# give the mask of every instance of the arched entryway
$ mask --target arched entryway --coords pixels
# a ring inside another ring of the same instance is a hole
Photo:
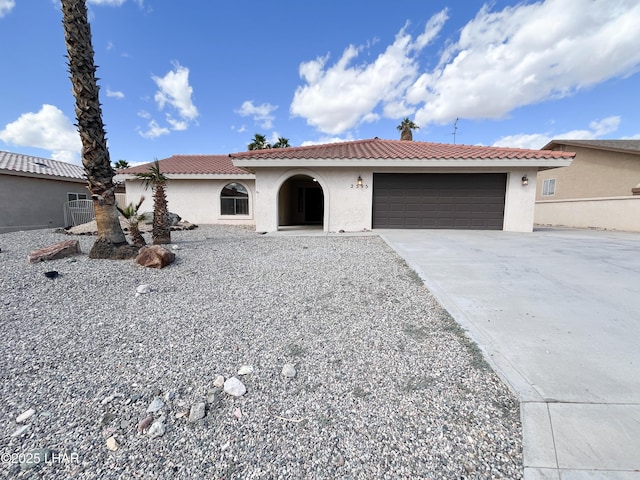
[[[309,175],[298,174],[291,177],[284,182],[280,188],[278,195],[278,228],[282,227],[299,226],[317,226],[322,227],[324,219],[324,196],[322,188],[318,181]]]

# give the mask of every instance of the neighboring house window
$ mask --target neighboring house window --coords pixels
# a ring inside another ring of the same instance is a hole
[[[86,200],[88,199],[88,195],[84,193],[67,193],[67,199],[68,201],[81,200]]]
[[[556,180],[557,179],[554,178],[550,179],[545,179],[543,182],[542,192],[542,196],[551,196],[555,195],[555,186]]]
[[[248,215],[249,211],[248,192],[245,187],[237,183],[229,183],[222,189],[221,198],[221,215]]]

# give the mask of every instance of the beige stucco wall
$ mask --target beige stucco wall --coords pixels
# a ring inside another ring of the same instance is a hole
[[[88,193],[86,182],[82,180],[77,181],[54,180],[16,175],[2,174],[0,178],[0,233],[15,231],[47,228],[64,227],[64,204],[67,200],[67,193]]]
[[[539,225],[562,226],[577,228],[593,228],[640,232],[640,196],[621,197],[574,200],[556,200],[536,202],[535,223]]]
[[[251,179],[225,179],[181,180],[171,179],[167,182],[166,191],[169,211],[180,215],[183,220],[196,224],[222,224],[251,225],[255,223],[254,217],[255,199],[255,181]],[[249,215],[220,215],[220,195],[224,186],[233,181],[244,186],[249,194]],[[144,190],[142,182],[135,180],[125,180],[127,202],[137,202],[143,195],[145,199],[140,212],[153,211],[152,190]]]
[[[324,195],[324,230],[333,232],[342,230],[347,231],[357,231],[370,230],[372,225],[373,179],[373,168],[350,168],[260,168],[256,175],[256,203],[255,218],[257,231],[271,232],[278,230],[280,209],[278,203],[278,194],[282,185],[294,175],[306,175],[316,179],[322,188]],[[536,180],[536,170],[515,169],[508,172],[504,222],[504,231],[530,232],[533,228],[533,222]],[[381,173],[426,173],[426,169],[389,169],[379,168],[374,171]],[[474,173],[496,173],[496,169],[465,170]],[[359,189],[354,186],[358,176],[362,176],[364,188]],[[427,172],[440,173],[451,173],[453,170],[435,169]],[[529,179],[529,185],[522,186],[522,177],[526,174]],[[464,173],[455,169],[452,173]]]
[[[538,185],[536,195],[536,201],[555,199],[556,200],[607,197],[628,196],[632,194],[631,189],[640,183],[640,159],[638,155],[600,150],[581,147],[567,146],[566,149],[576,152],[576,156],[570,166],[540,172],[538,178]],[[555,195],[543,197],[542,192],[543,179],[556,178]]]

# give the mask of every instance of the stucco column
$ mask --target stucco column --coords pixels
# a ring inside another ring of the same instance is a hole
[[[503,228],[504,231],[520,232],[533,232],[537,171],[532,168],[528,170],[513,170],[508,173],[505,201],[505,208]],[[526,176],[528,181],[527,185],[523,185],[522,178]]]

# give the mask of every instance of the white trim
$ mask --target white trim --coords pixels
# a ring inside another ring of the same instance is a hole
[[[465,167],[480,168],[491,167],[514,168],[551,167],[565,167],[571,164],[572,159],[438,159],[306,159],[232,159],[235,166],[256,168],[265,167],[351,167],[386,167],[397,168],[401,167],[456,168]]]
[[[594,201],[604,201],[619,200],[636,199],[640,198],[640,197],[636,195],[635,196],[630,196],[603,197],[576,198],[564,199],[542,200],[538,200],[535,202],[536,204],[541,203],[567,203],[571,202]]]
[[[244,174],[198,174],[194,173],[184,174],[177,174],[171,173],[169,174],[163,174],[170,180],[208,180],[212,179],[227,180],[248,180],[255,179],[255,174],[250,173]],[[118,174],[113,178],[116,181],[139,180],[135,174]]]

